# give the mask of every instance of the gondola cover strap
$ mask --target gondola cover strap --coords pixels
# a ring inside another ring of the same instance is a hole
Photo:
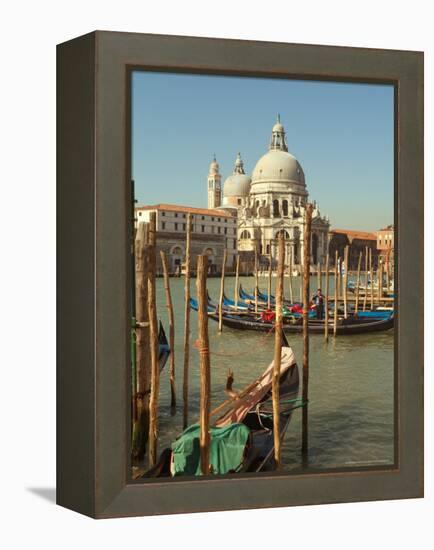
[[[249,430],[247,426],[241,423],[233,423],[227,426],[219,428],[211,428],[210,464],[211,463],[213,474],[224,474],[239,470],[242,466],[244,451],[249,435]],[[176,476],[183,475],[201,475],[200,464],[200,451],[199,442],[200,428],[199,424],[194,424],[186,429],[176,441],[172,445],[173,459],[172,470],[172,474]]]

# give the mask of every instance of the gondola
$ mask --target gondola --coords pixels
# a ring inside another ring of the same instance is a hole
[[[254,310],[251,304],[240,299],[237,305],[235,305],[235,302],[227,297],[224,293],[223,296],[223,310],[232,311],[236,310],[239,311],[245,311]],[[207,301],[208,307],[218,312],[219,304],[216,300],[212,299],[208,291],[207,292]]]
[[[393,313],[393,307],[385,308],[377,308],[376,309],[367,311],[358,311],[358,318],[363,318],[367,317],[374,318],[389,318],[392,311]],[[267,302],[268,304],[268,295],[258,289],[258,300],[260,300],[260,304]],[[291,307],[295,305],[302,305],[298,302],[294,302],[294,304],[290,304],[289,300],[284,300],[284,307]],[[240,291],[240,295],[254,299],[254,296],[249,294],[241,288]],[[270,301],[271,309],[275,310],[275,297],[270,294]],[[350,304],[348,307],[348,312],[350,316],[354,315],[354,307]],[[333,310],[334,306],[333,299],[329,299],[329,309]],[[310,318],[315,318],[315,310],[313,308],[309,315]],[[341,305],[338,309],[339,314],[343,314],[344,310]],[[298,313],[290,313],[297,318],[303,317]]]
[[[376,315],[365,315],[361,312],[360,316],[351,315],[346,319],[342,318],[338,319],[337,330],[337,335],[346,335],[385,331],[394,327],[394,312],[386,311],[382,311]],[[237,315],[234,313],[223,312],[222,317],[222,321],[223,325],[234,329],[259,331],[266,332],[273,330],[273,323],[262,320],[261,314]],[[285,333],[301,333],[303,330],[302,317],[283,317],[284,326],[283,327]],[[325,328],[324,324],[325,320],[309,319],[309,332],[314,333],[324,333]],[[213,310],[209,310],[208,315],[210,319],[219,322],[219,315]],[[197,310],[197,301],[192,298],[190,302],[192,309]],[[329,319],[329,326],[330,332],[333,332],[333,319]]]
[[[273,312],[275,309],[275,303],[271,304],[270,308],[265,304],[259,301],[257,311],[255,311],[255,305],[251,302],[246,302],[240,298],[239,304],[235,307],[235,302],[224,296],[222,311],[229,314],[238,315],[246,315],[257,316],[262,314],[262,312]],[[288,303],[284,303],[284,316],[288,316],[291,318],[301,318],[302,314],[298,311],[293,311],[293,306],[301,306],[297,303],[290,305]],[[212,299],[208,292],[208,311],[210,312],[214,311],[217,315],[219,310],[219,305],[216,301]],[[309,318],[315,319],[316,315],[314,308],[312,308],[309,313]],[[195,302],[190,304],[192,309],[196,309]]]
[[[239,294],[240,298],[247,301],[251,303],[255,303],[255,296],[246,292],[240,284],[239,290]],[[258,287],[257,292],[258,304],[265,306],[268,306],[268,294],[264,293]],[[299,304],[299,302],[293,302],[292,304],[290,300],[284,299],[283,302],[286,307],[290,307]],[[270,295],[270,306],[273,308],[276,302],[275,296]]]
[[[162,371],[171,353],[169,343],[166,336],[163,325],[160,320],[159,325],[159,332],[158,336],[159,350],[159,358],[158,356],[159,361],[160,371]]]
[[[223,298],[223,305],[228,308],[231,309],[248,311],[249,310],[253,311],[254,309],[254,305],[252,305],[250,301],[245,301],[239,297],[237,303],[233,300],[229,298],[224,293]]]
[[[272,383],[273,361],[263,374],[255,381],[239,392],[233,392],[232,387],[233,379],[228,378],[227,391],[231,397],[211,412],[211,437],[218,437],[217,433],[224,433],[232,429],[242,429],[246,434],[246,443],[240,450],[239,459],[232,469],[225,471],[220,471],[219,466],[213,463],[214,473],[235,473],[269,471],[275,469],[272,397]],[[302,401],[298,398],[299,386],[299,373],[294,354],[285,339],[282,349],[280,375],[280,436],[282,440],[290,422],[294,410],[302,406]],[[166,448],[162,453],[156,466],[143,474],[142,478],[152,478],[169,477],[186,474],[177,470],[177,463],[175,455],[178,451],[181,439],[185,435],[181,434],[179,438],[173,442],[171,448]],[[193,469],[199,468],[199,453],[188,455],[189,466],[193,465]],[[187,429],[184,433],[196,429],[195,425]],[[221,456],[219,450],[210,456]],[[201,475],[198,470],[194,475]],[[218,414],[217,420],[212,420]]]
[[[369,295],[371,292],[378,293],[378,283],[374,283],[373,288],[369,281],[367,288],[365,285],[359,285],[358,289],[359,291],[359,296],[364,296],[365,294]],[[383,285],[382,292],[382,297],[394,298],[395,296],[394,292],[393,285],[388,289],[385,285]],[[356,283],[351,280],[348,284],[348,289],[351,293],[355,294],[357,289]]]

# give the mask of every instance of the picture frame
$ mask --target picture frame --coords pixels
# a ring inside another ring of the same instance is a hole
[[[423,497],[423,53],[416,52],[96,31],[59,45],[57,49],[57,198],[58,220],[57,247],[58,258],[57,395],[57,504],[95,518],[118,517]],[[396,458],[394,468],[360,468],[350,471],[313,472],[296,474],[270,473],[241,478],[174,479],[169,483],[156,480],[132,481],[129,474],[130,424],[129,402],[130,382],[130,311],[128,291],[132,275],[129,238],[132,222],[131,171],[130,73],[136,68],[160,71],[368,83],[387,83],[395,86],[395,286],[397,290],[395,329],[395,422]]]

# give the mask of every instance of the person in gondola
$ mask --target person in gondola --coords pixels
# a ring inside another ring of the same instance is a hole
[[[312,302],[315,308],[316,314],[316,318],[320,320],[324,318],[324,295],[322,295],[321,290],[319,288],[312,298]]]

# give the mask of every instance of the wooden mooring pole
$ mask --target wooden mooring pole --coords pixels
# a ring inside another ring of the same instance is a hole
[[[133,389],[133,416],[134,424],[133,429],[132,454],[133,458],[142,461],[145,456],[149,432],[149,396],[151,380],[151,372],[149,350],[149,326],[147,280],[148,261],[149,257],[147,244],[148,238],[148,224],[142,222],[138,226],[135,238],[135,305],[136,379]]]
[[[281,449],[280,426],[280,378],[282,345],[283,317],[283,290],[284,276],[285,254],[285,248],[284,235],[279,233],[278,240],[278,267],[276,287],[275,330],[274,355],[272,383],[273,426],[274,442],[274,457],[277,469],[281,463]]]
[[[220,293],[219,300],[219,317],[218,330],[221,334],[222,330],[223,324],[222,325],[223,311],[224,288],[225,280],[225,273],[227,258],[227,250],[225,247],[223,254],[221,273]]]
[[[347,245],[344,250],[344,265],[345,267],[343,279],[343,289],[344,311],[344,318],[346,319],[348,316],[347,292],[348,284],[348,271],[349,267],[348,263],[349,253],[349,246]]]
[[[378,294],[378,304],[380,307],[382,298],[383,292],[383,271],[382,260],[380,256],[379,259],[379,263],[377,267],[377,276]]]
[[[390,289],[390,267],[391,247],[391,243],[389,243],[386,258],[386,287],[388,293]]]
[[[365,290],[363,300],[363,311],[366,311],[367,300],[368,288],[368,247],[365,247],[365,278],[364,276],[365,284]]]
[[[290,303],[293,304],[294,302],[293,297],[293,293],[292,274],[292,247],[290,247],[289,258],[289,272],[288,276],[289,280],[289,295]]]
[[[239,254],[237,254],[236,261],[236,274],[235,279],[234,296],[235,308],[238,309],[238,305],[239,285],[239,274],[240,258]]]
[[[183,376],[183,429],[186,429],[188,425],[189,401],[189,368],[190,346],[190,268],[191,256],[190,251],[191,243],[192,217],[190,213],[187,214],[186,231],[186,243],[185,266],[185,276],[184,293],[185,297],[184,312],[184,353]]]
[[[304,266],[302,262],[300,262],[299,279],[299,283],[300,289],[299,287],[300,300],[301,305],[303,302],[303,284],[302,282],[303,280]]]
[[[169,323],[169,327],[170,367],[169,380],[170,378],[171,400],[171,407],[172,415],[176,410],[176,397],[175,374],[175,326],[173,304],[171,295],[169,274],[166,255],[165,252],[161,249],[160,254],[163,270],[166,301],[166,306],[168,311]]]
[[[339,287],[339,283],[338,262],[338,252],[336,249],[335,256],[334,279],[334,309],[333,330],[333,334],[335,338],[337,333],[338,310]]]
[[[362,260],[362,256],[363,252],[361,251],[359,255],[357,272],[356,283],[355,294],[356,292],[355,301],[355,313],[357,314],[359,306],[359,296],[360,276],[361,264]]]
[[[370,260],[369,258],[370,264],[370,286],[371,310],[375,309],[374,308],[374,289],[373,270],[372,254],[372,250],[370,247]]]
[[[267,288],[268,296],[268,301],[267,306],[269,310],[271,307],[271,298],[272,278],[272,257],[271,246],[270,249],[269,259],[268,274],[268,290]]]
[[[329,252],[326,256],[325,271],[325,326],[324,324],[325,332],[324,337],[326,342],[328,342],[329,326],[328,328],[329,318]]]
[[[322,283],[321,268],[321,264],[319,261],[317,264],[317,289],[322,289]]]
[[[308,395],[309,373],[309,317],[310,273],[310,255],[311,233],[313,204],[306,204],[306,211],[304,239],[303,262],[304,266],[303,279],[303,380],[302,399],[303,403],[302,412],[302,449],[303,461],[307,462],[308,446]]]
[[[159,386],[159,376],[160,372],[159,368],[158,351],[158,326],[156,296],[156,234],[155,213],[151,211],[150,215],[149,258],[148,275],[147,282],[150,337],[151,378],[150,408],[149,425],[149,467],[153,467],[156,463],[157,459],[158,425],[158,408]]]
[[[255,287],[254,291],[255,305],[255,313],[257,313],[258,309],[258,250],[257,243],[255,243]]]
[[[211,388],[210,378],[211,374],[210,369],[210,359],[208,329],[207,294],[206,284],[207,274],[207,265],[208,257],[205,255],[199,255],[197,265],[197,279],[196,283],[198,300],[198,328],[199,342],[200,364],[200,462],[202,475],[206,475],[210,473],[210,402]]]

